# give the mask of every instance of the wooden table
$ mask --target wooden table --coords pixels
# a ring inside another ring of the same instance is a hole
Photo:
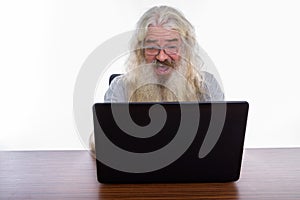
[[[246,149],[244,155],[240,181],[229,183],[204,183],[172,184],[101,184],[97,182],[96,175],[95,160],[85,151],[35,151],[11,152],[7,151],[0,152],[0,199],[99,199],[208,199],[278,199],[282,200],[293,199],[300,199],[300,148],[292,148],[288,149]]]

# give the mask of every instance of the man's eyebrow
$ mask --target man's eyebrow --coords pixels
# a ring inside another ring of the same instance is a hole
[[[179,41],[178,38],[175,38],[173,39],[167,39],[164,41],[171,42]]]
[[[144,42],[149,43],[154,43],[158,42],[158,40],[152,39],[146,39],[146,41]]]
[[[155,39],[146,39],[146,41],[144,42],[149,43],[155,43],[159,41]],[[169,42],[174,42],[179,41],[178,38],[174,38],[172,39],[167,39],[164,41]]]

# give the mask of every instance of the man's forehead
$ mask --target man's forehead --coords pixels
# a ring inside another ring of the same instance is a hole
[[[146,42],[150,42],[163,41],[172,42],[179,41],[180,39],[180,34],[177,32],[179,31],[171,30],[161,27],[149,27],[147,33],[145,40]]]

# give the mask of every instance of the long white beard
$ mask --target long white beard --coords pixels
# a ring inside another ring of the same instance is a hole
[[[125,75],[125,83],[128,89],[128,98],[130,102],[156,102],[179,101],[198,101],[199,99],[197,88],[195,88],[192,80],[188,81],[186,77],[186,67],[182,66],[177,66],[173,68],[170,74],[166,75],[157,75],[154,69],[156,64],[144,64],[130,72]]]

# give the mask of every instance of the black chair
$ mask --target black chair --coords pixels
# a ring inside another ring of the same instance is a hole
[[[123,75],[121,74],[112,74],[109,79],[109,85],[110,85],[113,79],[118,76]]]

